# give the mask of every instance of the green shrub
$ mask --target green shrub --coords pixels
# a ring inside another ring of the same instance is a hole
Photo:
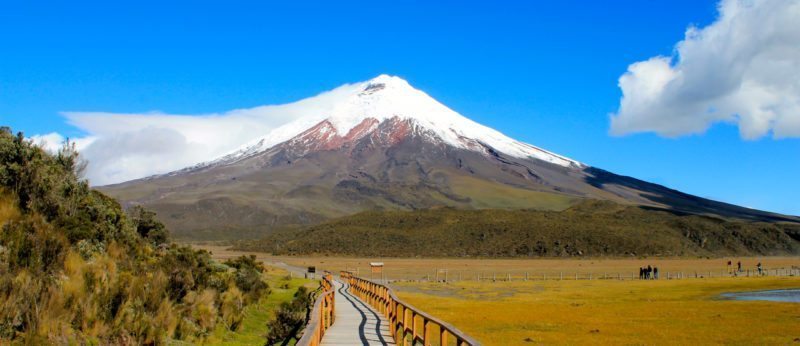
[[[212,261],[209,253],[169,243],[168,231],[152,212],[136,207],[126,214],[117,201],[89,188],[89,183],[79,177],[84,164],[70,143],[56,154],[50,154],[26,140],[22,134],[13,135],[7,127],[0,130],[0,304],[0,344],[163,344],[172,338],[201,343],[219,320],[232,329],[240,323],[246,301],[239,286],[246,287],[249,292],[269,292],[260,277],[263,269],[257,262],[245,260],[229,267]]]
[[[256,260],[254,255],[248,256],[241,256],[237,258],[226,261],[225,264],[236,269],[235,279],[235,283],[238,288],[247,295],[250,301],[258,300],[265,291],[268,292],[268,287],[267,283],[263,281],[263,274],[264,269],[262,264]]]
[[[283,302],[276,313],[276,317],[267,324],[268,332],[266,345],[275,345],[284,342],[289,339],[295,338],[300,329],[304,324],[308,309],[310,308],[312,302],[310,296],[306,287],[302,286],[297,289],[291,303]]]

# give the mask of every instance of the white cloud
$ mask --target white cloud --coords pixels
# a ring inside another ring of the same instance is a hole
[[[653,132],[670,137],[703,132],[715,122],[726,122],[738,125],[742,138],[755,139],[771,133],[775,138],[800,137],[800,0],[723,0],[718,4],[719,16],[715,22],[703,28],[690,27],[686,32],[684,40],[677,43],[673,57],[660,56],[631,64],[618,81],[623,94],[618,112],[611,115],[611,133],[617,135],[639,132]]]
[[[74,140],[81,154],[88,162],[86,175],[92,185],[106,185],[173,171],[217,158],[236,150],[250,142],[265,138],[267,143],[277,143],[287,139],[324,118],[335,100],[348,93],[355,85],[346,85],[317,96],[286,105],[266,106],[234,110],[219,114],[191,115],[180,115],[159,113],[129,114],[98,112],[63,112],[69,123],[87,133],[87,137]],[[38,143],[44,143],[44,147],[57,150],[64,139],[58,132],[31,137]]]
[[[35,135],[30,137],[33,143],[41,147],[50,152],[55,153],[62,148],[67,138],[56,132],[52,132],[44,135]],[[95,139],[94,137],[86,137],[75,139],[71,138],[69,139],[71,143],[75,144],[76,149],[80,151],[88,147]]]
[[[61,134],[53,132],[48,134],[42,135],[35,135],[31,137],[32,142],[48,151],[55,153],[61,148],[65,139]]]

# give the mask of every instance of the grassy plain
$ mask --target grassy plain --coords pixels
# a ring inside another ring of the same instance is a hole
[[[650,265],[659,267],[662,277],[666,277],[668,272],[674,275],[680,271],[685,276],[708,276],[709,271],[714,278],[728,272],[727,263],[729,259],[735,267],[738,260],[742,262],[743,269],[754,271],[758,262],[766,269],[800,267],[800,257],[746,257],[703,259],[646,258],[626,259],[611,258],[581,259],[435,259],[413,258],[379,258],[309,257],[271,256],[261,254],[260,257],[270,262],[278,262],[304,268],[310,266],[327,269],[337,273],[341,270],[355,270],[368,278],[370,274],[369,262],[384,262],[384,276],[390,280],[416,280],[435,279],[438,271],[440,280],[443,278],[443,270],[447,270],[449,280],[457,280],[460,276],[462,281],[473,280],[478,276],[485,278],[495,277],[499,280],[504,279],[509,275],[516,280],[524,278],[526,271],[530,279],[542,279],[545,275],[549,280],[562,276],[566,279],[574,278],[576,272],[582,280],[591,274],[594,279],[602,276],[615,277],[621,275],[628,278],[632,275],[638,276],[638,267]]]
[[[590,273],[596,278],[604,274],[635,273],[640,266],[652,265],[660,267],[664,278],[667,272],[706,276],[709,271],[715,276],[727,271],[727,260],[742,262],[744,269],[753,269],[759,261],[766,268],[797,268],[800,264],[799,257],[673,258],[517,259],[452,259],[309,257],[275,256],[253,253],[267,264],[286,266],[297,270],[311,266],[336,272],[347,269],[359,271],[363,277],[369,277],[369,262],[384,262],[388,279],[400,280],[392,284],[399,296],[415,306],[450,323],[487,345],[586,344],[740,344],[790,344],[800,337],[800,304],[721,300],[719,294],[729,292],[800,287],[800,277],[722,278],[645,281],[633,280],[571,280],[577,272],[583,279]],[[427,282],[419,279],[434,278],[438,269],[447,269],[450,281],[461,275],[462,280],[448,283]],[[199,246],[215,253],[213,257],[222,258],[244,254],[218,246]],[[496,276],[498,281],[474,281],[475,275]],[[500,280],[510,274],[515,281],[507,282]],[[529,273],[530,281],[522,281],[525,272]],[[565,280],[554,280],[563,272]],[[549,280],[540,280],[545,273]]]
[[[393,284],[400,298],[450,323],[487,345],[570,344],[621,344],[640,345],[663,344],[737,344],[741,345],[790,344],[800,341],[800,304],[790,303],[720,300],[718,295],[726,292],[800,287],[800,280],[796,277],[767,277],[763,278],[730,278],[642,281],[596,280],[489,282],[462,281],[454,284],[406,282]]]

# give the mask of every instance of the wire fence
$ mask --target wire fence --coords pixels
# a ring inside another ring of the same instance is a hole
[[[487,282],[537,281],[570,280],[672,280],[695,279],[726,278],[779,277],[800,277],[800,267],[793,266],[788,268],[771,268],[730,270],[664,271],[652,272],[646,277],[635,271],[627,272],[569,272],[565,271],[557,272],[517,272],[513,273],[481,272],[472,271],[439,269],[433,271],[429,274],[417,275],[408,274],[395,276],[387,273],[379,278],[374,278],[373,281],[386,283],[397,282],[460,282],[464,281]]]

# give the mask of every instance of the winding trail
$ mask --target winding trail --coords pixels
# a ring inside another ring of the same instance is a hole
[[[396,345],[389,331],[387,320],[378,312],[349,292],[349,284],[334,280],[336,288],[335,309],[335,322],[325,334],[322,341],[322,346],[337,345],[355,346],[360,345]]]

